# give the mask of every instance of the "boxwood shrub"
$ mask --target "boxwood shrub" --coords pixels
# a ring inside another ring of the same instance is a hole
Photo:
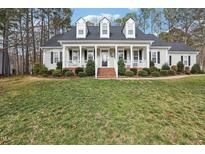
[[[78,75],[80,77],[86,77],[88,75],[84,72],[79,72]]]
[[[155,71],[151,73],[151,76],[155,77],[159,77],[160,75],[161,74],[157,71]]]
[[[190,67],[186,66],[184,72],[185,74],[190,75],[191,74],[190,69]]]
[[[154,66],[150,67],[150,72],[158,71],[158,68]]]
[[[77,67],[75,70],[75,74],[78,75],[80,71],[81,72],[84,72],[84,69],[81,67]]]
[[[57,69],[53,71],[52,74],[54,77],[60,77],[62,75],[62,71],[59,69]]]
[[[142,69],[148,73],[149,76],[150,74],[150,68],[144,68]]]
[[[130,72],[131,70],[134,74],[135,75],[136,75],[138,70],[136,69],[138,68],[130,68]]]
[[[126,71],[125,64],[123,60],[124,59],[119,59],[118,64],[118,74],[120,75],[124,75]]]
[[[193,74],[197,74],[201,72],[200,65],[198,64],[194,64],[191,69],[191,73]]]
[[[162,70],[170,70],[170,68],[168,64],[166,63],[162,65]]]
[[[148,76],[148,72],[144,70],[140,70],[139,72],[138,70],[138,75],[143,77]]]
[[[168,74],[168,70],[161,70],[160,73],[161,76],[167,76]]]
[[[135,75],[133,71],[126,71],[125,75],[127,76],[131,76],[130,77]]]
[[[184,72],[184,66],[183,62],[179,61],[177,64],[177,72]]]
[[[168,75],[176,75],[176,71],[172,70],[169,70],[168,73]]]
[[[74,74],[71,70],[68,70],[63,74],[68,77],[75,75]]]

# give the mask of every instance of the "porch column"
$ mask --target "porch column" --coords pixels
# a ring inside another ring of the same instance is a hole
[[[62,53],[62,68],[65,68],[66,67],[66,63],[65,52],[65,46],[63,44]]]
[[[79,63],[81,68],[82,64],[82,46],[79,46],[80,50],[79,49],[80,53],[80,63]]]
[[[95,78],[97,78],[97,68],[98,70],[97,65],[97,46],[95,44]]]
[[[117,44],[115,47],[115,68],[116,74],[116,78],[118,78],[118,55]]]
[[[133,46],[131,44],[130,48],[131,60],[131,68],[133,68]]]
[[[149,53],[150,49],[148,44],[146,47],[146,67],[149,68],[150,62],[148,61],[150,61],[149,57]]]

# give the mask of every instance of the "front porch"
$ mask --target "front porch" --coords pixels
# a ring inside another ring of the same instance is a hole
[[[119,59],[123,59],[125,63],[125,65],[127,69],[132,68],[138,68],[149,67],[149,46],[147,45],[109,45],[103,44],[105,45],[64,45],[63,48],[63,68],[71,68],[73,69],[79,67],[86,67],[87,61],[90,60],[94,60],[96,65],[95,66],[95,77],[97,78],[99,74],[99,69],[108,68],[113,68],[115,72],[115,77],[118,78],[118,67],[117,63]]]

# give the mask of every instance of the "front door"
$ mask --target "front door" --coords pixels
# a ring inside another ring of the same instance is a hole
[[[101,60],[102,58],[101,63],[102,67],[108,67],[108,58],[109,54],[108,56],[108,50],[102,50],[101,53]]]

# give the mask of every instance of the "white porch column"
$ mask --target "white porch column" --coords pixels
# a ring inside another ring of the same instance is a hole
[[[131,44],[130,48],[131,60],[131,68],[133,68],[133,46]]]
[[[79,48],[80,54],[80,63],[79,63],[81,68],[82,64],[82,46],[80,44]]]
[[[118,55],[117,44],[115,47],[115,68],[116,74],[116,78],[118,78]]]
[[[65,46],[63,44],[62,53],[62,68],[65,68],[66,67],[66,63],[65,52]]]
[[[97,71],[98,67],[97,64],[98,66],[97,59],[97,46],[95,44],[95,78],[97,78]]]
[[[148,44],[146,47],[146,67],[149,68],[150,62],[149,55],[150,49]]]

